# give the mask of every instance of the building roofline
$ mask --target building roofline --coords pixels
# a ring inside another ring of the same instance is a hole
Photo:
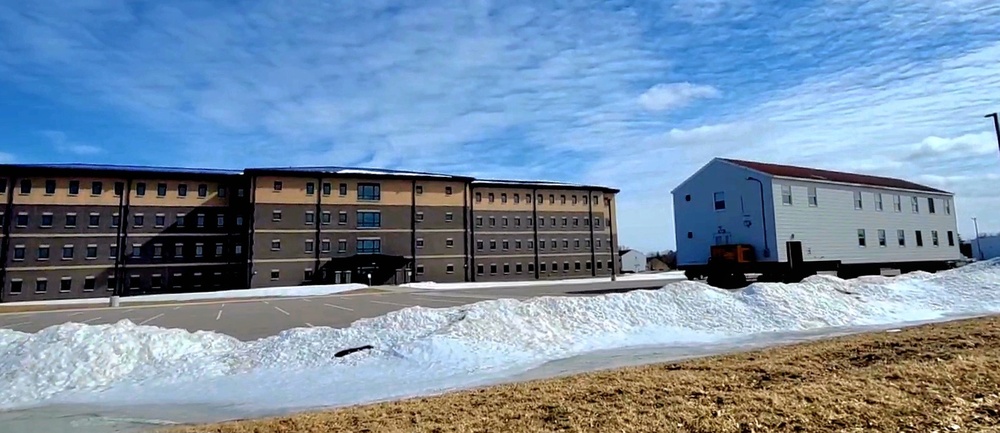
[[[244,173],[254,176],[269,175],[292,175],[311,176],[322,175],[330,177],[357,178],[397,178],[431,180],[439,180],[448,179],[462,181],[472,181],[472,177],[438,173],[414,171],[374,168],[331,166],[298,167],[290,166],[288,167],[256,167],[244,169]]]
[[[130,165],[96,164],[68,163],[64,164],[56,163],[39,163],[35,164],[0,164],[0,172],[11,173],[20,176],[40,177],[45,175],[37,172],[41,170],[54,171],[64,175],[105,175],[124,178],[142,177],[179,178],[234,177],[242,175],[242,170],[194,168],[188,167],[165,167]]]
[[[481,179],[476,179],[471,182],[474,186],[501,187],[519,187],[537,189],[561,189],[576,190],[599,191],[618,194],[621,190],[614,188],[605,186],[567,183],[552,181],[526,180]]]
[[[785,164],[781,164],[726,158],[718,158],[719,160],[767,175],[776,178],[791,179],[812,182],[859,186],[871,188],[918,192],[927,194],[954,195],[952,192],[939,189],[900,178],[826,169]],[[810,175],[800,175],[795,172],[810,172]]]

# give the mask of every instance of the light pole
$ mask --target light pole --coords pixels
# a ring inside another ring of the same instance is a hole
[[[975,232],[976,238],[975,237],[978,252],[979,254],[979,260],[983,260],[983,255],[981,247],[980,234],[979,234],[977,218],[973,217]]]
[[[997,139],[998,145],[998,150],[1000,150],[1000,113],[994,112],[983,117],[989,118],[992,117],[994,122],[995,131]]]
[[[766,214],[766,210],[764,198],[764,189],[762,181],[749,175],[746,179],[748,181],[754,181],[759,184],[761,205],[762,224],[764,240],[764,249],[762,252],[763,257],[768,258],[770,257],[770,253],[768,241]]]

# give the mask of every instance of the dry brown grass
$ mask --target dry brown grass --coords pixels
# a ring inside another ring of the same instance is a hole
[[[446,395],[354,407],[325,412],[179,428],[173,432],[259,433],[394,432],[726,432],[801,431],[1000,431],[1000,319],[994,317],[910,328],[896,333],[874,333],[675,363],[621,369],[451,393]]]

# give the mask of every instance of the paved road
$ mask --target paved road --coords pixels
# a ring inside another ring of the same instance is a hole
[[[221,332],[243,340],[251,340],[276,334],[285,329],[317,326],[346,327],[358,319],[375,317],[397,310],[413,306],[443,308],[502,298],[525,299],[542,296],[593,296],[599,294],[660,287],[671,280],[642,281],[620,280],[613,283],[606,282],[574,284],[557,284],[540,286],[438,291],[395,288],[383,293],[348,294],[308,297],[243,300],[224,300],[199,303],[147,306],[125,306],[118,308],[88,308],[79,310],[0,314],[0,327],[26,332],[35,332],[48,327],[68,322],[92,324],[107,324],[127,319],[137,324],[186,329],[190,331],[203,330]]]

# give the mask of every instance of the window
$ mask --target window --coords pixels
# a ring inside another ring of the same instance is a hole
[[[182,183],[183,184],[178,184],[178,196],[182,197],[186,197],[187,195],[188,190],[187,185]]]
[[[510,267],[509,263],[504,263],[503,266],[503,273],[505,274],[509,274],[510,272]]]
[[[574,270],[576,271],[580,271],[581,269],[581,262],[577,261],[578,262],[574,262]]]
[[[35,292],[38,293],[43,293],[47,291],[47,280],[43,278],[40,278],[36,280],[36,285]]]
[[[222,257],[224,254],[224,244],[222,243],[217,243],[215,246],[215,256],[218,257]]]
[[[89,215],[89,219],[88,223],[89,227],[98,227],[100,224],[100,215],[96,213],[92,213]]]
[[[948,231],[947,233],[948,243],[949,246],[953,246],[955,245],[954,240],[954,234],[952,231]]]
[[[539,240],[539,249],[544,249],[546,246],[546,242],[543,238],[542,240]]]
[[[479,216],[477,216],[476,219],[476,226],[478,227],[482,227],[483,225],[483,217]]]
[[[377,228],[381,227],[381,213],[376,211],[357,211],[357,228]],[[346,218],[346,213],[342,213],[342,220]]]
[[[315,184],[312,182],[307,182],[305,188],[307,196],[308,195],[314,195],[315,193]]]
[[[31,181],[28,179],[22,179],[20,183],[20,194],[30,194],[31,192],[32,184],[31,186]]]
[[[357,254],[377,254],[381,253],[381,239],[357,239]]]
[[[478,250],[483,250],[484,248],[484,241],[480,240],[477,240],[476,242],[476,246]]]
[[[70,292],[72,288],[72,279],[69,277],[63,277],[60,281],[60,292]]]
[[[217,196],[220,198],[225,198],[227,195],[227,188],[224,186],[219,185],[217,189]],[[243,197],[242,196],[242,189],[239,189],[239,196]]]
[[[725,196],[724,192],[714,192],[714,210],[725,210],[726,206],[725,200]]]
[[[280,278],[280,271],[275,269],[272,269],[270,273],[270,278],[272,281],[279,280]]]
[[[863,199],[862,192],[860,191],[854,191],[854,208],[857,210],[862,210],[863,208]]]
[[[8,185],[7,180],[3,178],[0,178],[0,194],[6,194]]]
[[[154,244],[153,252],[153,256],[154,258],[158,258],[162,257],[162,244]]]
[[[283,189],[283,185],[282,181],[274,181],[273,184],[273,191],[278,192],[276,191],[280,191]]]
[[[491,250],[495,250],[497,247],[497,242],[494,240],[490,240],[490,248]]]
[[[144,215],[142,214],[138,214],[134,215],[134,226],[137,227],[142,227],[144,223]]]
[[[314,240],[310,239],[308,239],[304,241],[304,252],[309,253],[311,253],[315,251],[314,246]]]
[[[50,213],[43,213],[41,218],[41,222],[40,226],[43,227],[51,227],[53,224],[53,215]]]
[[[808,187],[807,191],[808,201],[808,205],[811,207],[818,207],[817,187]]]
[[[931,215],[932,214],[936,213],[935,208],[935,202],[933,198],[928,196],[927,200],[928,204],[928,211]]]
[[[62,259],[66,260],[70,260],[73,258],[74,254],[74,246],[72,245],[64,245],[62,252]]]
[[[201,243],[196,243],[195,248],[195,257],[199,258],[203,257],[204,253],[204,245]],[[280,247],[280,242],[279,244],[279,249]]]
[[[19,213],[16,218],[16,226],[19,227],[25,227],[28,225],[29,221],[29,217],[27,213]]]
[[[504,250],[508,250],[509,248],[509,241],[507,240],[503,240],[502,243],[502,249]]]
[[[322,224],[326,225],[331,223],[332,221],[332,215],[330,211],[323,211],[321,215],[321,220]],[[345,220],[346,218],[346,213],[342,213],[342,214]]]
[[[113,259],[117,259],[118,257],[118,247],[116,244],[112,244],[109,248],[109,258]]]
[[[86,254],[86,258],[89,259],[96,259],[98,254],[98,249],[97,245],[96,245],[90,244],[92,245],[87,245]]]
[[[418,238],[415,240],[415,244],[416,248],[423,248],[424,244],[424,240],[422,238]]]
[[[273,251],[277,251],[281,249],[281,241],[277,239],[273,239],[271,242],[271,250]]]
[[[901,196],[899,195],[894,195],[893,198],[894,212],[901,212]]]
[[[595,228],[600,228],[601,224],[601,220],[599,217],[595,217],[593,223]]]
[[[479,275],[483,275],[484,273],[484,265],[480,264],[478,264],[477,267],[477,274]]]
[[[83,291],[86,292],[91,292],[95,290],[95,284],[96,286],[95,277],[91,276],[86,276],[85,279],[84,287]]]
[[[154,223],[156,227],[164,227],[165,225],[165,215],[163,214],[156,214],[154,218]]]
[[[549,197],[549,203],[551,204],[555,204],[555,196],[554,194],[550,194]]]
[[[328,239],[323,239],[321,242],[321,252],[327,253],[331,251],[332,247],[332,242]]]
[[[564,239],[563,242],[563,247],[564,249],[568,249],[569,247],[569,241],[566,239]]]
[[[218,228],[223,228],[225,224],[225,217],[223,214],[219,214],[218,216],[217,214],[217,224],[216,224]]]
[[[236,219],[236,225],[240,227],[244,226],[243,225],[243,222],[244,220],[242,216],[237,216]]]
[[[77,180],[73,180],[69,181],[69,195],[77,195],[79,194],[80,186],[80,182]]]
[[[919,229],[915,231],[916,235],[916,246],[918,247],[922,247],[923,245],[922,233]]]
[[[573,226],[579,226],[579,219],[578,217],[574,217],[573,220]]]
[[[877,233],[878,237],[879,246],[882,247],[886,247],[887,245],[886,231],[883,229],[878,229]]]
[[[136,185],[136,195],[139,196],[144,196],[146,192],[146,187],[147,189],[146,183],[142,182],[137,182]]]
[[[453,190],[452,186],[446,186],[445,189],[445,194],[447,195],[451,195],[453,194]]]
[[[142,245],[140,244],[133,244],[132,247],[132,257],[135,258],[141,258],[142,256]]]
[[[575,239],[574,242],[574,247],[576,248],[580,248],[580,241],[579,239]]]
[[[505,227],[509,226],[509,222],[508,217],[502,217],[502,226]]]
[[[179,227],[184,227],[185,225],[185,214],[177,214],[176,217],[176,226]]]
[[[313,225],[315,222],[315,215],[314,211],[306,211],[305,216],[305,224],[309,225]]]
[[[106,280],[107,290],[110,291],[114,291],[117,286],[116,282],[118,281],[113,277],[108,277],[107,282]]]
[[[792,198],[791,186],[787,185],[781,185],[782,201],[784,205],[793,205]]]
[[[489,203],[493,203],[495,201],[495,197],[494,193],[488,193],[488,201]]]
[[[515,204],[519,204],[520,202],[520,194],[516,193],[513,196],[513,201]]]
[[[49,246],[45,245],[41,245],[43,246],[39,246],[37,255],[39,260],[48,260],[50,256]]]
[[[445,215],[445,221],[447,222],[451,222],[454,220],[454,216],[452,212],[447,212]]]
[[[566,203],[566,195],[560,195],[560,204],[565,205]]]
[[[345,183],[340,183],[339,186],[339,195],[344,196],[348,195],[348,185]]]
[[[328,182],[324,182],[322,186],[322,193],[327,196],[331,194],[332,194],[332,184]]]
[[[162,287],[163,283],[163,279],[162,275],[158,274],[153,274],[151,280],[151,288],[156,289],[158,289]]]
[[[422,212],[417,212],[415,215],[416,222],[422,222],[424,219],[424,213]]]
[[[198,187],[198,196],[199,198],[203,198],[207,197],[208,191],[208,186],[205,184],[199,184]]]
[[[571,198],[571,202],[573,205],[577,205],[578,203],[578,198],[576,195],[572,195]]]
[[[343,253],[347,252],[347,240],[343,239],[342,239],[338,241],[338,252]]]
[[[25,248],[27,248],[23,245],[18,245],[14,247],[14,251],[13,260],[16,261],[23,261],[25,258]]]
[[[515,240],[515,248],[516,250],[520,250],[522,247],[522,241],[520,240]]]
[[[475,202],[479,203],[480,202],[482,201],[482,195],[480,192],[476,192],[475,195]]]
[[[380,200],[380,184],[364,183],[358,183],[358,194],[357,196],[358,200],[375,201]]]
[[[92,181],[92,195],[99,195],[101,194],[103,190],[103,186],[102,182],[98,181],[94,181],[93,183]]]
[[[66,215],[65,222],[65,227],[69,228],[76,227],[77,223],[77,214],[75,213],[69,213]]]
[[[569,262],[564,262],[563,265],[563,270],[564,272],[568,272],[570,269]]]
[[[167,192],[167,184],[165,183],[158,183],[157,186],[157,196],[160,197],[165,197]]]
[[[901,230],[897,230],[897,232],[898,246],[903,247],[905,247],[906,243],[905,236],[905,230],[899,229]]]
[[[547,263],[541,262],[539,268],[540,272],[547,272]]]
[[[56,181],[54,180],[46,180],[45,183],[45,194],[54,194],[56,189]]]
[[[423,275],[424,273],[424,266],[422,265],[417,265],[416,270],[417,275]]]
[[[454,273],[455,269],[454,265],[452,264],[447,264],[446,267],[446,273],[450,274]]]
[[[498,269],[497,265],[495,264],[491,264],[490,267],[490,274],[496,274]]]
[[[421,185],[416,185],[415,188],[415,193],[418,195],[422,195],[423,193],[423,186]]]
[[[205,215],[203,214],[198,214],[197,217],[196,222],[196,226],[200,228],[204,227],[205,225]]]
[[[507,194],[505,193],[501,193],[501,203],[507,203]]]
[[[114,195],[116,196],[120,196],[124,194],[124,190],[125,186],[124,182],[115,182],[114,185]]]
[[[452,238],[447,238],[446,241],[446,247],[450,248],[454,247],[454,239]]]
[[[912,197],[911,198],[911,209],[912,213],[919,213],[919,201],[918,197],[914,196]]]
[[[932,245],[936,247],[939,246],[939,239],[938,232],[937,230],[933,230],[931,231],[932,239]]]
[[[865,229],[858,229],[857,231],[858,241],[858,245],[862,247],[866,246],[866,236]]]
[[[527,244],[527,249],[532,250],[530,249],[534,249],[534,241],[530,240],[529,240]]]
[[[282,219],[282,211],[280,210],[273,210],[272,213],[272,221],[275,222],[280,222]]]

